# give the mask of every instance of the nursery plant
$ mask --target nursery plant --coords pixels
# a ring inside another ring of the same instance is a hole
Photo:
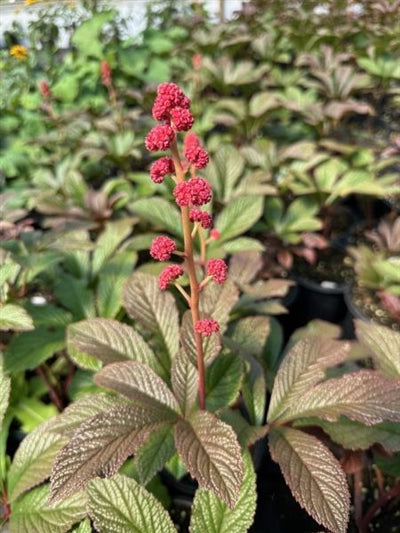
[[[351,343],[313,336],[299,340],[285,355],[273,381],[270,399],[267,405],[267,374],[275,373],[277,344],[268,316],[250,314],[257,299],[257,284],[252,287],[258,266],[243,256],[228,263],[211,255],[210,241],[224,237],[212,231],[213,219],[207,208],[213,194],[210,183],[199,175],[210,157],[192,130],[193,122],[189,99],[175,83],[159,84],[152,115],[160,123],[149,131],[145,143],[150,152],[166,152],[151,165],[150,176],[156,184],[170,179],[174,201],[179,210],[183,246],[168,234],[158,235],[151,243],[150,256],[166,266],[156,275],[137,269],[125,282],[122,298],[130,323],[113,318],[90,318],[68,325],[67,344],[68,354],[86,368],[98,368],[94,378],[97,392],[81,396],[62,413],[25,437],[10,466],[3,474],[3,516],[10,521],[11,532],[91,531],[89,519],[97,531],[176,531],[169,514],[151,491],[156,489],[150,484],[163,467],[179,478],[187,472],[198,484],[191,511],[190,532],[204,532],[212,524],[215,531],[246,532],[252,524],[256,505],[255,467],[251,453],[257,440],[268,446],[296,500],[322,526],[333,532],[347,532],[351,500],[344,470],[339,461],[344,448],[359,447],[348,439],[358,434],[365,448],[377,442],[389,450],[398,450],[396,425],[399,421],[400,379],[397,367],[398,333],[386,338],[388,350],[379,349],[382,329],[365,330],[360,323],[358,335],[378,364],[366,370],[349,359]],[[6,411],[9,392],[9,378],[2,369],[2,412]],[[327,427],[325,436],[316,437],[308,428],[316,426]],[[342,435],[348,426],[354,428],[348,437]]]

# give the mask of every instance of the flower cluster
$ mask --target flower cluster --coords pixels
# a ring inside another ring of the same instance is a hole
[[[158,183],[163,183],[165,176],[173,174],[175,170],[172,158],[168,157],[161,157],[153,163],[150,169],[150,176],[153,182]]]
[[[100,69],[101,73],[101,79],[102,83],[107,87],[110,87],[112,83],[111,72],[111,68],[109,64],[106,60],[102,60]]]
[[[184,272],[183,268],[179,265],[174,264],[168,266],[163,270],[159,276],[158,281],[159,286],[161,290],[166,290],[171,282],[182,276]]]
[[[161,261],[165,261],[169,260],[171,255],[176,249],[176,244],[173,240],[166,236],[159,236],[153,240],[150,250],[150,255],[155,259]]]
[[[213,333],[215,333],[219,331],[219,326],[218,322],[213,319],[199,319],[195,324],[195,331],[199,333],[204,336],[208,337]]]
[[[46,81],[45,80],[41,80],[38,85],[39,90],[41,94],[44,99],[49,99],[51,96],[51,91],[50,87]]]
[[[197,169],[203,168],[207,165],[209,161],[209,157],[208,153],[202,146],[198,138],[195,134],[191,132],[186,135],[184,142],[184,147],[183,152],[186,159]]]
[[[211,228],[213,222],[211,216],[208,212],[200,210],[195,209],[191,209],[189,213],[189,215],[191,222],[198,222],[204,229],[208,229]]]
[[[208,203],[211,199],[212,194],[210,185],[207,181],[200,177],[195,177],[177,184],[174,190],[174,194],[177,204],[182,207],[191,205],[196,206],[200,206]]]
[[[10,55],[16,59],[23,61],[27,59],[28,54],[28,50],[25,46],[21,45],[13,45],[9,50]]]
[[[210,259],[207,264],[207,275],[213,278],[216,283],[221,284],[225,282],[227,277],[227,265],[224,260],[220,259]]]

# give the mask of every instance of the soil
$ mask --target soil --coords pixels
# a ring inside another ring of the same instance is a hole
[[[382,307],[379,298],[374,290],[354,285],[349,292],[346,299],[351,300],[350,305],[355,308],[355,312],[357,312],[364,317],[396,331],[400,331],[400,323],[395,321],[388,311]]]

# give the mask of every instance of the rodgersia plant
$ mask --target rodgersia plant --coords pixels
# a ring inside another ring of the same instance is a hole
[[[91,530],[88,515],[97,531],[110,532],[172,533],[176,531],[168,513],[146,487],[164,466],[174,473],[187,472],[199,482],[192,506],[190,533],[216,532],[245,533],[253,522],[256,500],[255,470],[248,449],[267,434],[271,456],[277,462],[296,500],[328,531],[346,533],[350,506],[350,496],[344,471],[329,445],[335,441],[335,450],[367,448],[376,442],[390,451],[400,450],[398,431],[400,395],[399,334],[374,327],[357,326],[357,335],[376,362],[377,369],[354,370],[354,360],[347,364],[351,343],[310,336],[297,342],[284,357],[273,383],[267,410],[267,376],[277,359],[269,354],[279,342],[265,343],[273,331],[268,316],[242,316],[240,309],[252,312],[262,287],[255,281],[258,266],[254,254],[235,256],[228,266],[221,258],[208,256],[212,219],[205,207],[211,199],[211,185],[197,173],[209,162],[207,153],[194,133],[185,133],[181,155],[179,136],[193,126],[189,100],[175,84],[160,84],[152,113],[159,122],[145,138],[148,150],[168,152],[151,165],[150,176],[157,183],[169,178],[174,181],[173,197],[180,210],[184,247],[165,234],[154,238],[148,254],[156,261],[168,262],[157,278],[137,269],[124,284],[122,299],[131,324],[107,318],[91,318],[67,326],[67,352],[81,367],[97,371],[94,378],[99,391],[79,398],[54,419],[43,424],[23,441],[4,481],[7,489],[7,508],[12,532],[67,532],[82,519],[77,531],[85,533]],[[7,400],[9,381],[0,369],[0,380]],[[324,438],[315,437],[315,426],[323,429]],[[334,377],[327,377],[328,370],[336,366]],[[134,456],[134,473],[127,459]],[[239,299],[241,291],[248,299]]]

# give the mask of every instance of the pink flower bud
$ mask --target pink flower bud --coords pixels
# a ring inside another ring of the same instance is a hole
[[[50,98],[51,94],[51,90],[49,85],[48,84],[45,80],[41,80],[39,83],[39,90],[43,98],[47,99]]]
[[[209,157],[208,153],[202,146],[196,134],[192,133],[188,133],[185,138],[184,143],[183,152],[185,157],[194,167],[198,169],[203,168],[207,165],[209,161]]]
[[[101,74],[101,79],[103,84],[107,87],[111,86],[112,82],[111,73],[111,68],[109,64],[105,59],[101,63],[101,68],[100,66]]]
[[[168,237],[164,236],[159,236],[154,239],[151,246],[150,251],[150,255],[155,259],[162,261],[167,261],[170,257],[172,253],[176,250],[176,244],[173,240]]]
[[[204,336],[208,337],[213,333],[215,333],[219,331],[219,323],[213,319],[200,319],[202,320],[198,320],[195,324],[195,331],[199,333]]]
[[[221,234],[217,229],[213,228],[210,232],[210,237],[215,240],[218,240],[221,236]]]
[[[174,165],[172,158],[168,157],[162,157],[153,163],[150,169],[150,176],[153,182],[158,183],[162,183],[166,175],[174,174],[175,170]]]
[[[204,205],[210,201],[212,196],[210,184],[202,178],[198,177],[194,177],[185,182],[179,183],[175,188],[173,193],[179,206],[187,206],[191,205],[198,206]]]
[[[152,128],[146,137],[145,141],[145,145],[148,151],[167,150],[171,145],[175,138],[175,133],[173,129],[167,123],[162,125],[158,125]]]
[[[225,283],[227,276],[227,272],[228,268],[224,260],[220,259],[210,259],[207,264],[207,276],[212,276],[214,281],[219,284]]]
[[[189,214],[191,222],[199,222],[204,229],[209,229],[212,225],[213,221],[211,215],[207,212],[199,210],[192,209]]]
[[[163,270],[159,276],[158,281],[159,286],[161,290],[166,290],[171,282],[182,276],[184,272],[183,268],[179,265],[174,264],[168,266]]]
[[[192,115],[189,110],[184,108],[178,107],[171,109],[170,113],[172,121],[174,128],[178,131],[187,131],[193,126],[194,120]]]

